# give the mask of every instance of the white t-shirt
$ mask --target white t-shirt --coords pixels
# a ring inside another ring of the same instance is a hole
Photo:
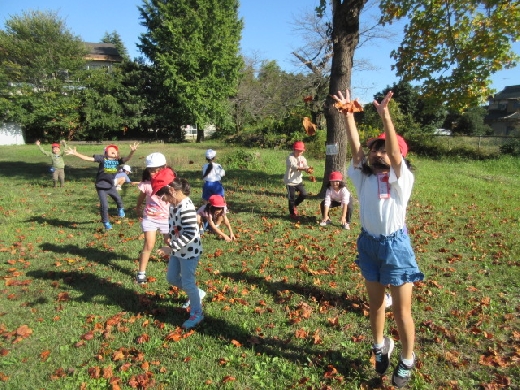
[[[376,236],[383,235],[387,236],[399,230],[404,228],[405,224],[407,204],[411,195],[411,191],[414,183],[414,177],[404,160],[401,165],[400,177],[398,179],[392,167],[388,176],[389,198],[380,198],[380,183],[377,175],[373,174],[369,176],[362,173],[360,167],[354,167],[352,161],[348,169],[348,175],[355,187],[359,201],[359,209],[361,224],[364,229],[370,234]]]
[[[286,185],[293,186],[300,184],[303,180],[301,171],[297,168],[308,168],[307,162],[306,158],[302,155],[295,157],[292,152],[286,159],[286,171],[284,177],[284,181]]]
[[[329,187],[326,191],[326,192],[324,200],[324,205],[330,207],[332,201],[340,202],[343,206],[343,204],[348,204],[350,200],[350,193],[346,187],[341,188],[339,191],[335,191],[332,187]]]
[[[213,167],[210,173],[205,177],[203,177],[203,181],[208,182],[216,182],[221,181],[222,177],[226,176],[225,175],[225,171],[220,164],[214,163],[208,163],[203,166],[202,172],[203,176],[209,165],[209,164],[213,164]]]

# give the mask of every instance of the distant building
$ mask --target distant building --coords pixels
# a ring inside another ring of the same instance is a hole
[[[104,68],[111,68],[114,63],[120,63],[123,59],[119,53],[115,45],[108,43],[91,43],[85,42],[85,44],[89,50],[89,52],[85,58],[87,61],[87,69]]]
[[[516,136],[520,136],[520,85],[513,86],[507,86],[500,92],[488,98],[488,113],[484,119],[485,123],[491,126],[495,135]]]
[[[198,129],[196,125],[183,125],[185,126],[181,126],[181,128],[185,133],[185,139],[188,140],[195,140],[197,139]],[[214,125],[208,125],[204,127],[203,132],[203,138],[210,137],[216,132],[216,126]]]

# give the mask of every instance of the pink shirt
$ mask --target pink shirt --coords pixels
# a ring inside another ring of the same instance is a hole
[[[146,195],[146,203],[143,209],[143,219],[151,219],[159,221],[169,220],[169,203],[163,201],[158,197],[152,194],[152,187],[150,182],[140,182],[138,185],[139,190]]]

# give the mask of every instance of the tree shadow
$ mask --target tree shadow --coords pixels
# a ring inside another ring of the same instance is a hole
[[[39,224],[45,224],[53,226],[62,228],[66,228],[77,229],[79,225],[88,225],[92,224],[92,221],[85,221],[81,222],[75,221],[67,221],[55,218],[49,218],[42,216],[32,216],[24,222],[36,222]]]
[[[114,252],[107,251],[103,251],[93,247],[79,247],[75,245],[68,245],[60,246],[50,243],[41,243],[40,248],[45,251],[70,255],[74,255],[82,257],[89,261],[108,266],[124,274],[134,277],[134,273],[126,268],[122,267],[118,264],[118,261],[122,261],[129,260],[133,261],[134,259],[127,256],[118,255]]]

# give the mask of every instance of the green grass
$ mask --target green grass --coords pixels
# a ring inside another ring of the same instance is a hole
[[[142,144],[130,162],[137,182],[140,178],[146,154],[161,150],[178,173],[189,180],[193,188],[192,199],[200,205],[204,151],[213,147],[227,172],[224,183],[232,223],[239,240],[229,244],[207,235],[198,273],[198,283],[208,294],[204,304],[206,320],[193,333],[178,330],[188,314],[179,307],[187,297],[167,284],[165,277],[166,263],[154,255],[147,269],[148,277],[156,278],[144,287],[134,283],[138,254],[143,245],[140,227],[134,211],[138,191],[134,186],[122,191],[128,218],[113,217],[114,229],[105,233],[99,220],[98,202],[93,183],[97,165],[67,155],[66,188],[53,189],[48,172],[49,161],[34,145],[3,147],[0,156],[0,287],[0,388],[10,389],[389,389],[389,377],[378,379],[368,359],[371,341],[367,312],[368,306],[363,280],[354,263],[359,226],[356,208],[352,231],[339,230],[339,223],[326,227],[318,226],[319,197],[324,162],[307,157],[316,172],[317,182],[305,181],[311,196],[299,209],[304,214],[299,225],[289,221],[283,181],[287,151],[240,149],[217,143],[195,144]],[[413,312],[416,324],[418,368],[409,387],[417,389],[456,388],[460,389],[514,387],[520,384],[520,270],[519,219],[520,212],[519,159],[507,158],[491,161],[443,161],[414,158],[416,181],[407,220],[417,258],[426,279],[415,287]],[[77,145],[81,154],[102,153],[102,145]],[[391,309],[388,313],[387,332],[398,339]],[[123,156],[129,152],[128,145],[120,144]],[[111,215],[115,215],[115,204],[110,201]],[[333,210],[332,220],[339,220],[338,212]]]

